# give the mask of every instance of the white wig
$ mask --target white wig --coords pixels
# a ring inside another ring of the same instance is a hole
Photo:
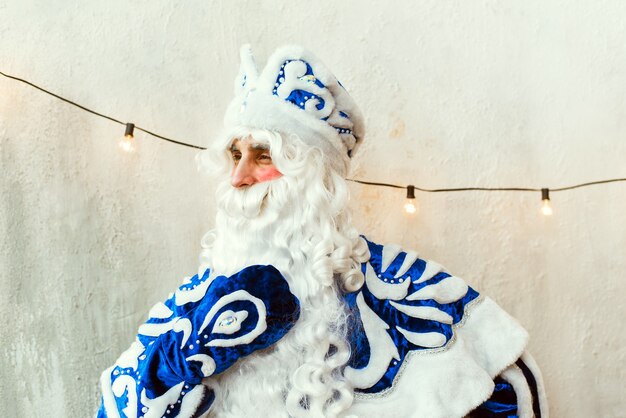
[[[237,398],[243,403],[253,398],[259,387],[264,387],[263,399],[279,399],[289,415],[296,417],[337,416],[350,407],[353,397],[352,388],[343,376],[343,370],[350,357],[350,350],[346,338],[347,313],[341,297],[342,292],[358,290],[363,284],[361,265],[369,256],[366,245],[350,222],[350,215],[347,209],[348,189],[344,178],[324,162],[322,150],[306,144],[295,135],[242,127],[238,127],[223,135],[213,149],[199,156],[199,165],[223,177],[233,168],[227,149],[234,140],[253,137],[255,141],[268,142],[274,164],[283,175],[279,179],[240,189],[233,188],[225,177],[217,191],[218,212],[216,229],[207,233],[202,241],[201,268],[210,267],[230,274],[250,263],[275,264],[288,280],[291,291],[301,300],[302,310],[300,319],[292,331],[269,352],[253,356],[238,364],[239,372],[229,371],[219,378],[220,392],[216,401],[219,411],[219,416],[236,416],[245,410],[245,405],[238,405]],[[247,379],[236,378],[243,373]]]

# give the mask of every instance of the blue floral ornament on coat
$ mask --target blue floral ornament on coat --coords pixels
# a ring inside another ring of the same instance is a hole
[[[380,393],[390,389],[405,359],[411,352],[445,347],[453,337],[453,326],[462,320],[466,306],[478,298],[479,294],[462,280],[443,271],[440,265],[419,259],[417,253],[401,251],[400,247],[395,245],[379,245],[366,240],[372,257],[362,265],[362,271],[365,276],[365,285],[358,291],[345,296],[346,302],[353,314],[350,339],[352,347],[352,355],[345,373],[359,393]]]
[[[152,308],[147,322],[140,327],[137,339],[112,367],[106,370],[101,377],[103,401],[97,417],[144,417],[177,416],[184,412],[183,416],[198,417],[207,412],[216,396],[210,388],[201,384],[202,379],[220,373],[242,358],[257,350],[272,346],[291,329],[299,317],[300,307],[298,299],[291,293],[283,276],[272,266],[251,266],[230,277],[220,276],[210,280],[210,270],[206,271],[201,277],[196,275],[183,285],[164,303],[159,303]]]
[[[355,389],[355,401],[349,412],[357,416],[455,417],[468,416],[486,418],[540,417],[546,410],[540,375],[530,355],[524,352],[528,334],[517,322],[487,297],[481,296],[461,279],[445,272],[439,264],[420,259],[416,252],[406,252],[396,245],[377,245],[363,237],[368,245],[371,258],[361,266],[366,281],[361,289],[343,296],[351,312],[348,337],[351,347],[351,357],[344,373]],[[492,338],[495,331],[500,338]]]
[[[345,301],[352,313],[349,339],[352,354],[344,374],[355,387],[355,402],[350,410],[358,416],[385,416],[391,403],[397,416],[422,416],[437,417],[464,416],[471,411],[471,416],[496,418],[527,416],[519,406],[510,368],[525,348],[526,332],[488,298],[482,297],[460,279],[447,273],[436,263],[419,259],[416,253],[401,251],[400,247],[367,242],[371,258],[361,266],[366,282],[359,291],[345,295]],[[230,277],[212,277],[208,270],[201,276],[190,277],[166,302],[156,304],[150,312],[148,321],[140,327],[137,340],[101,378],[104,399],[98,417],[151,417],[172,416],[199,417],[209,410],[215,398],[214,388],[201,383],[205,377],[216,375],[254,351],[273,345],[291,329],[299,317],[300,306],[281,274],[273,266],[251,266]],[[528,382],[533,399],[532,409],[536,418],[540,416],[539,388],[532,371],[519,358],[515,364]],[[489,336],[495,329],[504,338],[494,339]]]

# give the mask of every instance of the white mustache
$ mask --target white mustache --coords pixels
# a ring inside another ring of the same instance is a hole
[[[218,208],[224,211],[231,216],[241,216],[250,219],[257,218],[261,213],[270,190],[270,182],[263,182],[241,188],[232,187],[229,182],[223,182],[218,186],[216,195],[218,196]]]

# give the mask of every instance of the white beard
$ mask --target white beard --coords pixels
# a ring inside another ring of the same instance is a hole
[[[301,318],[291,331],[276,344],[268,349],[253,354],[237,363],[228,370],[207,383],[216,387],[216,400],[208,415],[212,417],[289,417],[285,401],[293,374],[305,361],[305,354],[297,341],[297,334],[304,323],[303,318],[324,317],[320,310],[329,308],[318,303],[315,309],[308,301],[315,298],[315,293],[320,287],[311,274],[313,261],[307,254],[325,237],[316,222],[303,219],[303,205],[288,180],[284,177],[274,181],[258,184],[243,190],[234,189],[227,184],[220,185],[217,194],[219,198],[215,230],[205,236],[203,244],[207,249],[202,256],[203,268],[210,266],[216,275],[231,275],[250,265],[259,264],[271,264],[285,276],[292,292],[299,298],[301,305]],[[328,273],[330,282],[333,274],[331,269]]]
[[[215,230],[208,233],[203,240],[203,246],[211,249],[203,253],[202,260],[203,264],[210,265],[218,274],[231,275],[250,265],[257,264],[272,264],[280,270],[287,269],[291,261],[291,255],[287,248],[278,248],[274,239],[277,234],[285,234],[281,231],[290,225],[288,220],[297,217],[293,212],[287,190],[289,187],[287,179],[281,178],[274,181],[261,183],[242,189],[237,189],[224,182],[219,186],[216,194],[219,196]]]

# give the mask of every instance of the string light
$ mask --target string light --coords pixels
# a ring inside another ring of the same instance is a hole
[[[449,192],[474,191],[487,191],[492,192],[501,191],[524,192],[541,192],[542,196],[542,203],[541,212],[546,216],[550,216],[554,213],[549,196],[550,192],[559,192],[596,185],[619,182],[626,182],[626,178],[611,179],[595,181],[558,188],[549,189],[547,188],[530,188],[510,187],[498,188],[476,187],[452,188],[431,189],[421,188],[413,185],[403,186],[387,183],[372,182],[354,179],[346,179],[349,181],[365,185],[393,188],[401,188],[407,190],[407,199],[403,209],[410,214],[417,212],[418,206],[414,194],[415,190],[432,193]],[[412,202],[415,206],[411,206]]]
[[[414,195],[416,189],[422,192],[447,192],[470,191],[502,191],[525,192],[534,192],[541,191],[542,195],[542,204],[541,211],[546,216],[552,215],[553,211],[549,196],[549,191],[558,192],[595,185],[617,182],[626,182],[626,177],[589,182],[560,188],[554,188],[550,189],[546,188],[531,188],[511,187],[497,188],[475,187],[428,189],[411,185],[403,186],[387,183],[371,182],[353,179],[347,179],[348,181],[355,182],[360,184],[403,189],[407,189],[407,198],[403,209],[409,214],[414,214],[418,212],[418,205]],[[125,134],[119,144],[122,149],[128,152],[132,152],[135,148],[134,129],[139,130],[151,136],[168,142],[187,147],[202,150],[207,148],[175,140],[155,133],[140,127],[132,123],[125,123],[112,117],[97,112],[45,89],[27,80],[6,74],[0,71],[0,75],[26,84],[47,94],[87,112],[119,124],[126,126]]]
[[[547,188],[543,188],[541,189],[542,199],[542,203],[541,212],[546,216],[550,216],[553,214],[553,210],[550,201],[549,193],[549,189]]]
[[[132,123],[127,123],[126,126],[124,137],[122,137],[119,143],[120,148],[126,152],[131,153],[135,151],[135,147],[134,132],[135,125]]]
[[[18,77],[12,76],[0,71],[0,75],[5,77],[11,79],[21,82],[30,86],[62,101],[94,115],[101,117],[122,125],[126,125],[126,123],[107,115],[95,111],[47,90],[27,80]],[[202,150],[207,148],[172,139],[155,133],[136,125],[135,124],[134,128],[158,139],[179,145]]]
[[[411,185],[407,186],[407,194],[406,201],[404,205],[404,209],[406,213],[412,215],[416,214],[418,210],[417,203],[415,197],[415,186]]]

